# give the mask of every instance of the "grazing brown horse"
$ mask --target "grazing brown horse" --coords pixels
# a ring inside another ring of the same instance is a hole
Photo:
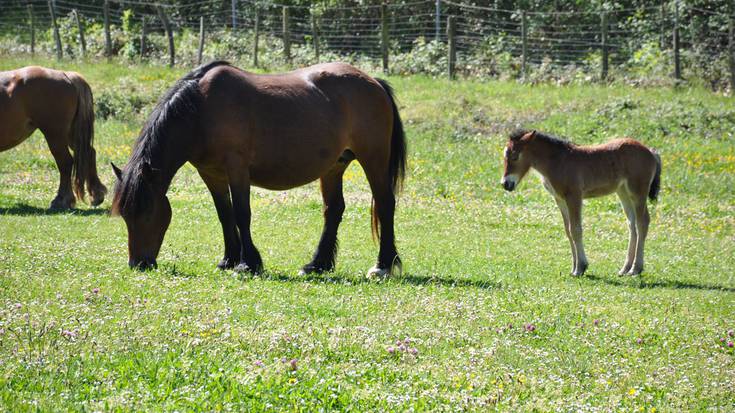
[[[97,206],[103,201],[107,190],[98,177],[96,167],[96,155],[93,145],[93,130],[94,116],[93,99],[90,87],[78,73],[60,71],[34,66],[0,73],[0,152],[14,147],[28,138],[36,129],[40,129],[44,136],[55,160],[60,173],[60,182],[57,195],[50,205],[51,209],[63,209],[72,208],[75,204],[75,195],[79,200],[84,200],[85,184],[92,198],[91,204]],[[70,147],[74,154],[72,158]]]
[[[617,192],[629,222],[630,235],[627,259],[619,274],[637,275],[643,271],[643,253],[650,220],[645,196],[656,201],[660,187],[661,159],[657,152],[632,139],[617,139],[600,145],[582,146],[534,131],[520,130],[511,135],[506,147],[504,157],[504,173],[501,183],[506,190],[513,191],[531,167],[542,175],[544,187],[553,195],[561,211],[567,236],[571,245],[573,260],[572,275],[581,276],[589,266],[583,247],[581,211],[583,199]]]
[[[367,275],[387,275],[401,263],[394,244],[395,196],[405,172],[406,148],[404,133],[391,88],[386,82],[371,77],[349,65],[337,63],[321,64],[279,75],[257,75],[240,70],[225,62],[213,62],[194,70],[178,81],[164,96],[148,119],[134,147],[130,160],[122,171],[112,165],[118,178],[113,199],[113,213],[122,215],[128,230],[129,266],[142,269],[153,267],[171,218],[171,209],[166,193],[175,173],[187,161],[194,165],[211,193],[224,234],[224,256],[217,267],[254,272],[262,271],[262,259],[251,238],[250,228],[251,214],[249,199],[251,185],[276,190],[290,189],[320,179],[324,208],[324,227],[314,258],[301,269],[305,273],[330,271],[334,268],[338,228],[345,206],[342,190],[342,175],[352,160],[357,159],[365,171],[373,196],[373,230],[380,238],[380,249],[376,265]]]

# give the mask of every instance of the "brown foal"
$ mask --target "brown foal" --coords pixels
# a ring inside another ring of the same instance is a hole
[[[60,175],[60,182],[57,195],[51,204],[51,209],[63,209],[72,208],[75,204],[75,197],[83,200],[86,185],[91,197],[91,204],[95,206],[102,202],[107,190],[98,178],[96,166],[96,155],[93,145],[93,132],[94,114],[93,99],[90,87],[78,73],[60,71],[34,66],[0,73],[0,152],[13,148],[28,138],[36,129],[40,129],[44,136],[57,165]]]
[[[214,62],[194,70],[178,81],[159,102],[143,128],[128,163],[122,171],[112,166],[118,178],[113,201],[113,212],[121,215],[127,224],[129,263],[131,267],[144,268],[153,267],[172,215],[166,193],[174,175],[187,161],[195,167],[211,193],[223,231],[225,251],[218,267],[257,272],[262,270],[262,259],[252,240],[250,230],[251,211],[249,202],[251,185],[277,190],[289,189],[319,179],[324,203],[324,225],[320,241],[312,260],[301,269],[305,273],[330,271],[334,268],[338,228],[345,208],[341,179],[351,161],[357,160],[365,171],[374,200],[373,216],[374,230],[381,237],[377,264],[369,271],[369,275],[386,275],[401,264],[394,242],[395,197],[405,171],[406,157],[405,136],[391,88],[386,82],[371,77],[349,65],[337,63],[317,65],[280,75],[260,75],[246,72],[223,62]]]
[[[630,235],[627,258],[619,274],[638,275],[644,270],[644,246],[650,220],[646,199],[647,195],[654,202],[657,198],[660,187],[661,159],[657,152],[632,139],[616,139],[600,145],[581,146],[535,131],[520,130],[513,133],[508,140],[504,155],[504,172],[501,183],[506,190],[513,191],[532,167],[542,175],[544,187],[552,194],[562,214],[565,230],[571,246],[573,261],[572,275],[583,275],[588,266],[583,244],[581,211],[583,198],[603,196],[614,192],[618,194],[629,223]]]

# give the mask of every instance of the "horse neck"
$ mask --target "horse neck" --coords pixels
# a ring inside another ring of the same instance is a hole
[[[161,186],[164,192],[167,192],[170,185],[175,175],[184,164],[191,159],[192,147],[192,135],[185,133],[174,135],[175,139],[170,137],[153,149],[150,159],[150,167],[159,173],[156,184]]]
[[[528,151],[531,156],[531,166],[544,176],[548,176],[556,162],[568,149],[544,140],[536,138],[528,147]]]

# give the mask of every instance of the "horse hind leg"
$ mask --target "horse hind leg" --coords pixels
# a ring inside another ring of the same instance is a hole
[[[371,160],[366,160],[358,158],[363,167],[370,185],[374,201],[373,211],[374,221],[376,217],[379,231],[380,246],[377,263],[367,273],[367,277],[382,277],[392,275],[395,269],[402,273],[402,263],[395,247],[394,221],[395,209],[395,196],[389,175],[387,157],[384,163]]]
[[[340,160],[329,172],[320,179],[321,192],[324,204],[323,214],[324,218],[324,225],[318,246],[310,262],[302,267],[300,274],[321,273],[332,271],[334,269],[338,243],[338,228],[341,222],[345,206],[343,195],[343,175],[351,159],[346,158]]]
[[[568,239],[570,246],[572,254],[572,269],[571,273],[573,274],[576,272],[577,258],[577,252],[575,247],[573,238],[571,232],[569,217],[569,211],[564,200],[559,199],[555,197],[555,200],[559,208],[562,215],[565,233]]]
[[[71,178],[73,166],[73,159],[68,147],[68,143],[66,138],[67,134],[56,131],[42,131],[46,141],[53,156],[60,174],[59,186],[56,196],[50,205],[50,209],[57,210],[70,209],[74,207],[76,202],[72,187],[72,183]]]
[[[582,214],[582,199],[580,194],[566,197],[566,202],[569,212],[570,230],[576,251],[576,261],[575,268],[572,275],[577,276],[583,275],[588,267],[588,261],[585,254],[583,242]]]
[[[646,201],[647,191],[645,191],[636,195],[635,208],[637,240],[636,245],[635,257],[632,268],[628,272],[629,275],[637,275],[642,273],[644,265],[644,246],[648,231],[650,221],[650,217]]]
[[[632,268],[636,253],[637,237],[635,205],[631,200],[629,195],[625,189],[620,189],[618,193],[622,206],[627,218],[629,226],[629,239],[627,257],[624,265],[620,270],[618,274],[622,276],[627,274],[630,270]]]

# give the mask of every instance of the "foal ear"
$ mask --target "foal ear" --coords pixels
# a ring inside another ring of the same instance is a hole
[[[537,131],[535,130],[531,130],[527,135],[527,139],[532,139],[536,137],[537,133]]]
[[[110,162],[110,164],[114,173],[117,178],[118,182],[122,180],[122,172],[114,163]]]

